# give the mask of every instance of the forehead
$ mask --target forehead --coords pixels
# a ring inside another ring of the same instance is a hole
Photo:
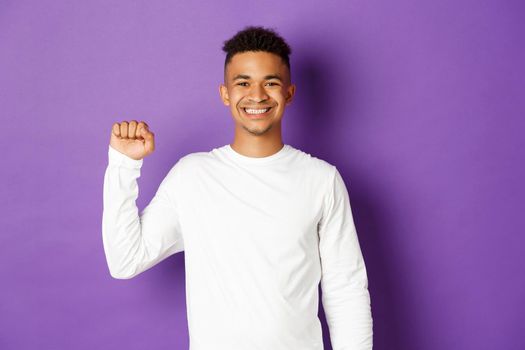
[[[270,74],[278,73],[284,76],[288,74],[288,69],[286,65],[283,61],[280,56],[272,53],[259,51],[250,51],[246,52],[235,54],[227,66],[225,74],[228,78],[230,78],[238,74],[245,74],[255,78],[261,77]]]

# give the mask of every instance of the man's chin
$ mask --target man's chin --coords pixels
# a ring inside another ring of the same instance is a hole
[[[273,126],[273,124],[270,124],[264,127],[255,127],[248,125],[246,125],[242,124],[242,128],[248,132],[249,133],[256,136],[260,136],[265,134],[271,130]]]

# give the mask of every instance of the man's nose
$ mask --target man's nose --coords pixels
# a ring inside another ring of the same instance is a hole
[[[268,96],[265,90],[262,86],[255,84],[253,84],[249,94],[249,99],[255,101],[259,102],[268,99]]]

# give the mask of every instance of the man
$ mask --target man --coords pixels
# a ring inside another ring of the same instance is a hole
[[[281,122],[286,106],[291,103],[296,87],[291,81],[288,44],[272,29],[249,26],[224,43],[225,59],[224,83],[219,86],[220,98],[230,109],[235,125],[233,142],[207,152],[191,153],[178,160],[162,181],[154,197],[139,216],[135,202],[138,195],[137,179],[140,175],[143,158],[154,151],[154,134],[144,121],[125,121],[113,124],[108,152],[109,161],[104,181],[103,242],[110,273],[115,278],[128,280],[178,252],[185,251],[186,292],[190,350],[323,350],[322,331],[318,315],[318,284],[322,289],[322,301],[334,350],[351,350],[372,349],[372,319],[366,269],[355,229],[347,190],[340,174],[335,166],[282,142]]]

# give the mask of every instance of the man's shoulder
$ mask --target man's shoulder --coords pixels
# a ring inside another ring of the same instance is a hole
[[[211,161],[213,161],[214,156],[210,153],[212,152],[204,151],[198,151],[194,152],[188,153],[187,154],[181,157],[177,163],[179,163],[183,164],[183,166],[187,168],[201,165]]]
[[[306,169],[307,167],[309,171],[316,171],[320,173],[320,175],[330,175],[334,170],[335,166],[328,161],[320,157],[299,149],[296,149],[300,157],[301,162]]]
[[[213,157],[210,152],[200,151],[188,153],[180,157],[177,161],[172,167],[171,171],[178,173],[184,173],[191,172],[197,168],[212,161],[213,161]]]

